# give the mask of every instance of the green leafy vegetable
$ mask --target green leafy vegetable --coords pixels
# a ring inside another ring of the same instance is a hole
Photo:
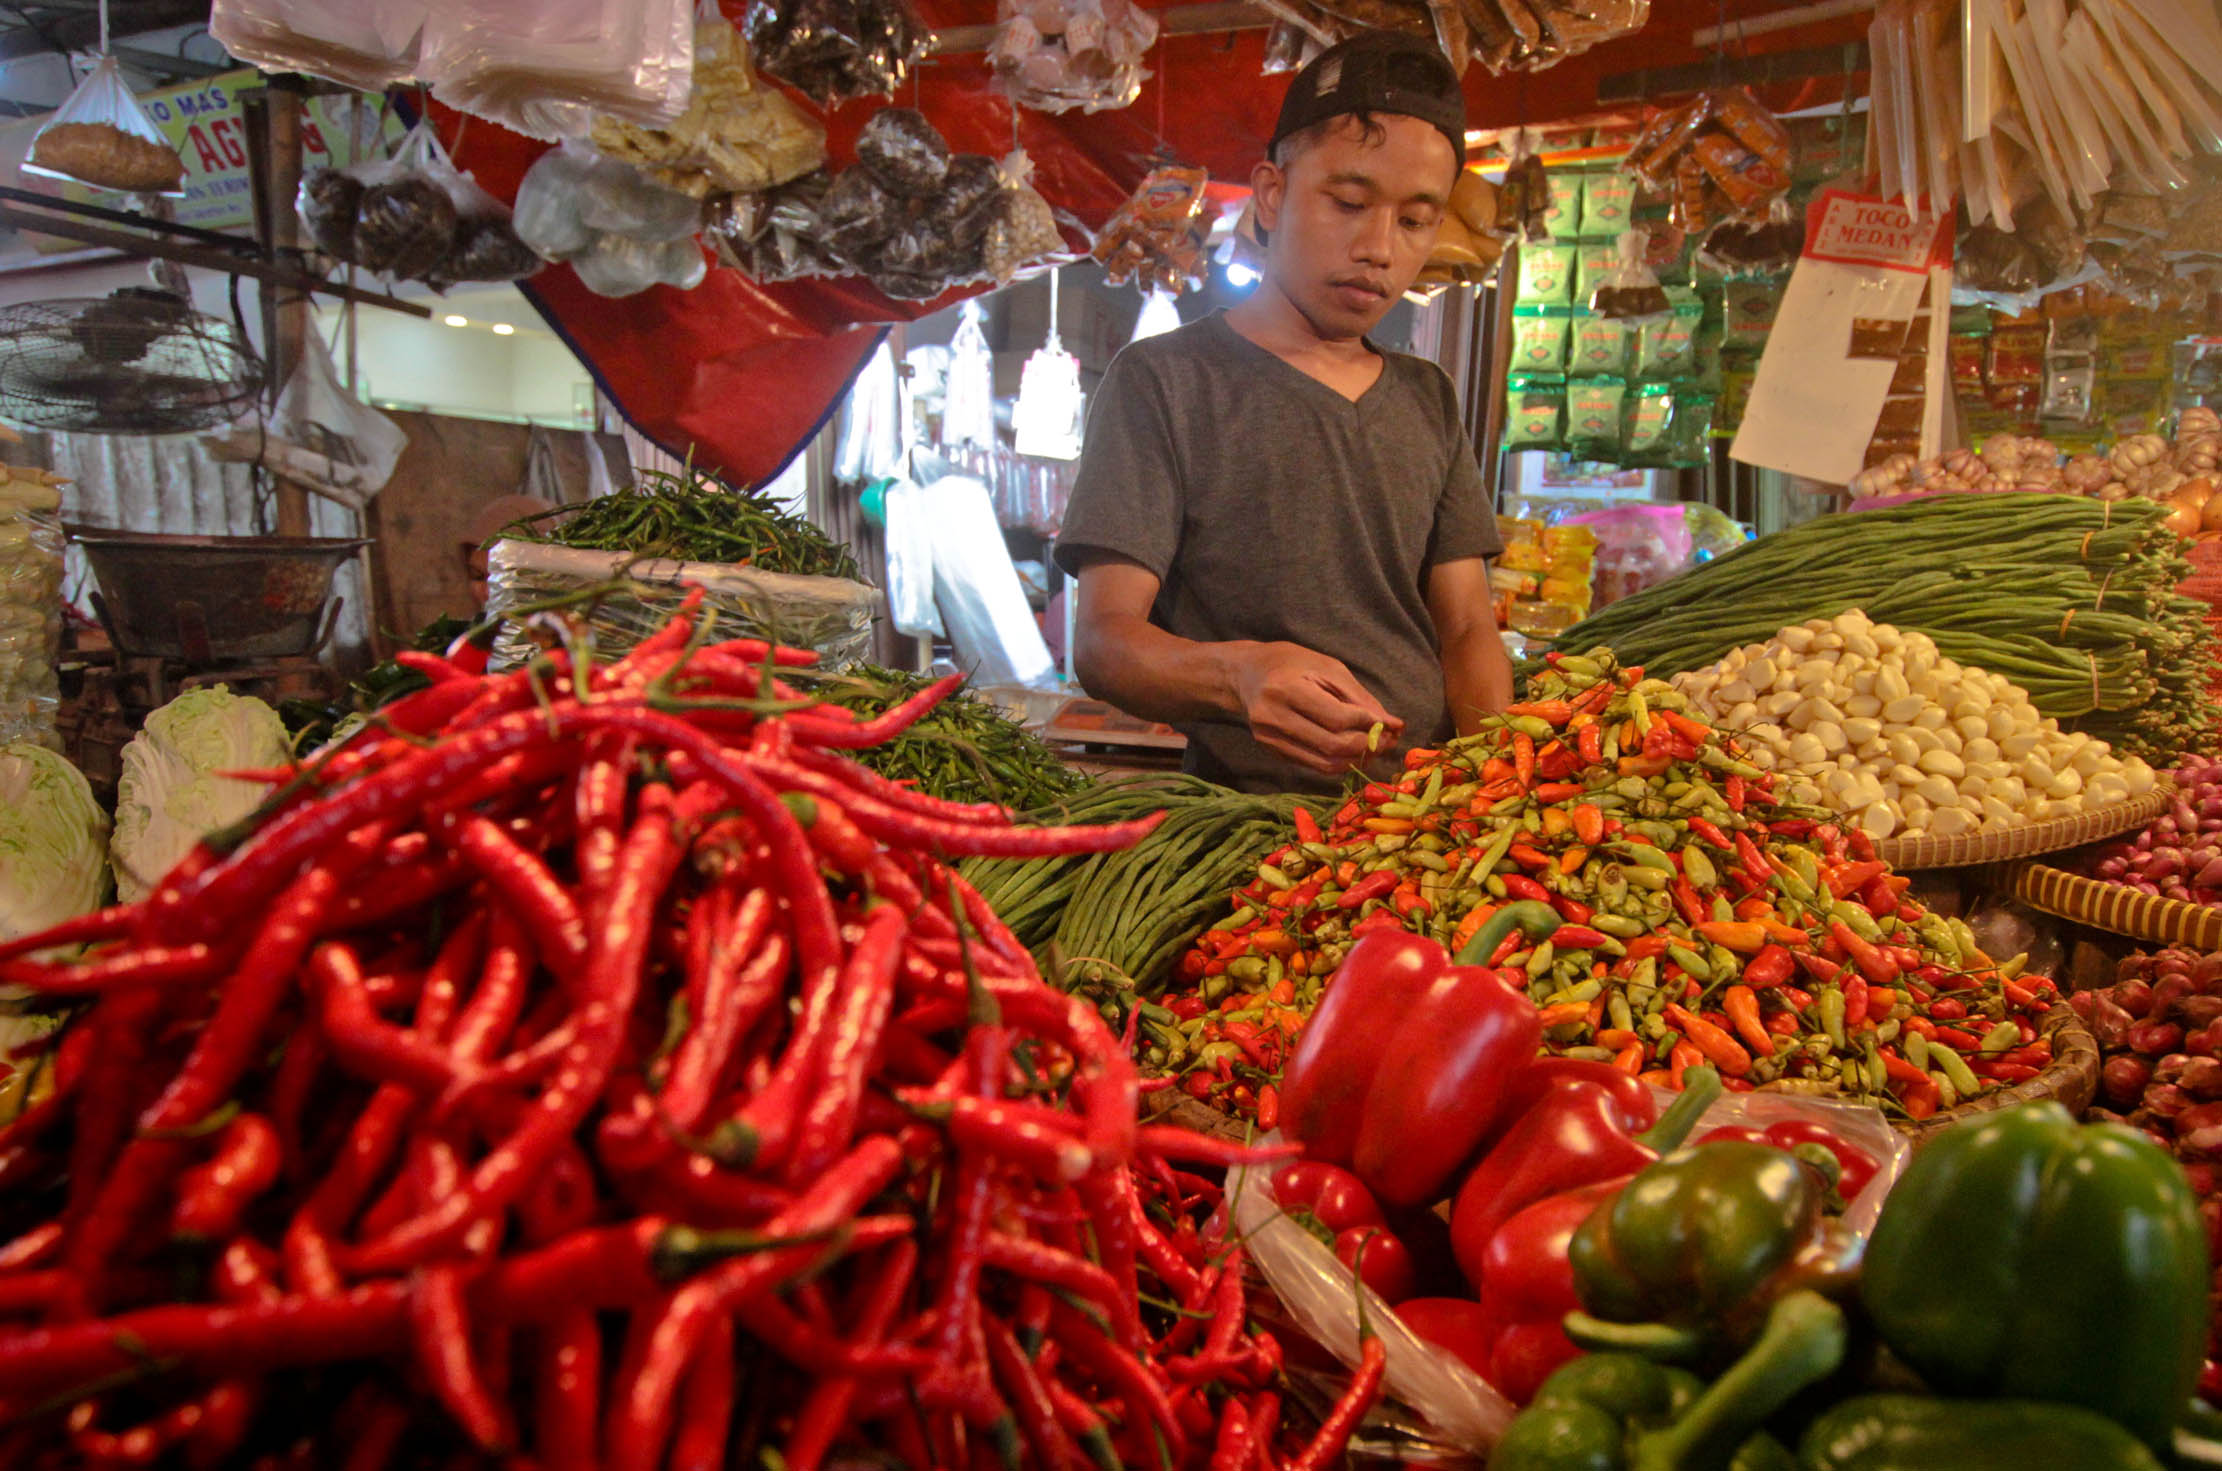
[[[291,758],[285,727],[271,706],[218,685],[188,691],[153,713],[122,753],[115,830],[110,852],[120,899],[133,902],[143,897],[207,833],[236,822],[254,809],[267,793],[261,784],[219,776],[218,772],[279,766]]]
[[[105,851],[108,823],[83,775],[65,757],[37,744],[18,742],[0,745],[0,939],[29,933],[98,908],[107,890]]]

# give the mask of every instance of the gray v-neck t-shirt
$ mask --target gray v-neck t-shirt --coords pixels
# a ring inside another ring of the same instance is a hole
[[[1450,735],[1438,638],[1425,602],[1425,582],[1436,564],[1498,554],[1502,544],[1451,384],[1439,367],[1418,357],[1386,352],[1378,381],[1354,402],[1245,338],[1216,313],[1118,354],[1093,399],[1079,472],[1054,555],[1068,574],[1105,555],[1133,561],[1161,579],[1151,621],[1178,636],[1199,641],[1287,641],[1341,660],[1385,707],[1403,718],[1405,744],[1433,743]],[[1188,771],[1251,791],[1332,789],[1335,784],[1259,746],[1244,723],[1208,720],[1188,727]]]

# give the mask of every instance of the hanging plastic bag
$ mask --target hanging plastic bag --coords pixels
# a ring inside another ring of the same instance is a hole
[[[1141,62],[1158,35],[1158,22],[1126,0],[999,0],[997,32],[989,54],[996,89],[1020,105],[1054,114],[1078,108],[1089,113],[1130,106],[1148,74]]]
[[[389,159],[369,160],[340,170],[316,169],[304,175],[296,199],[297,212],[311,239],[326,253],[396,279],[417,279],[431,274],[459,246],[460,199],[467,201],[479,220],[501,218],[500,229],[507,231],[507,211],[452,165],[428,120],[414,127]],[[475,241],[483,226],[473,224],[467,241]]]
[[[1063,348],[1057,327],[1059,284],[1057,273],[1050,273],[1050,327],[1045,345],[1029,356],[1023,368],[1020,392],[1012,416],[1015,444],[1018,454],[1071,461],[1080,454],[1085,405],[1077,358]]]
[[[670,124],[686,110],[693,79],[694,7],[690,0],[449,0],[433,10],[425,25],[419,74],[441,101],[529,136],[548,140],[586,134],[599,113],[656,128]]]
[[[1209,176],[1204,169],[1189,167],[1161,167],[1153,170],[1098,234],[1091,253],[1104,268],[1110,284],[1153,283],[1175,293],[1203,283],[1202,244],[1196,224]]]
[[[815,172],[774,190],[759,194],[730,196],[714,204],[704,233],[722,263],[759,282],[777,282],[809,277],[830,277],[845,274],[847,267],[821,243],[823,227],[817,210],[831,182],[823,172]]]
[[[893,96],[911,70],[932,48],[934,38],[905,0],[755,0],[745,20],[745,34],[756,63],[765,73],[793,86],[822,105],[871,96]]]
[[[339,6],[327,0],[216,0],[208,23],[211,36],[235,59],[270,72],[299,72],[333,80],[358,91],[374,94],[413,75],[418,60],[420,34],[431,7],[427,0],[363,0]]]
[[[692,291],[706,277],[707,263],[698,244],[692,238],[662,242],[645,241],[611,232],[598,235],[592,249],[570,261],[582,284],[598,295],[615,298],[633,295],[659,284]]]
[[[993,387],[993,358],[981,326],[981,311],[977,300],[966,300],[960,313],[960,322],[950,345],[939,440],[943,449],[954,450],[965,445],[992,451],[997,441]]]
[[[909,480],[898,478],[888,485],[884,497],[884,534],[889,618],[898,633],[911,637],[940,638],[947,633],[934,598],[935,560],[934,512],[926,505],[926,492]]]
[[[182,195],[185,165],[181,156],[163,137],[132,94],[114,57],[104,55],[46,124],[38,130],[23,166],[25,172],[67,179],[116,192]]]
[[[706,0],[696,18],[693,91],[684,114],[665,128],[651,128],[608,116],[595,119],[591,140],[607,156],[638,167],[658,184],[698,199],[720,194],[755,193],[789,182],[824,165],[825,130],[777,87],[760,84],[740,33]]]
[[[1778,275],[1792,268],[1803,248],[1804,230],[1784,196],[1773,203],[1764,222],[1732,220],[1719,223],[1704,236],[1694,259],[1699,269],[1728,279]]]
[[[259,431],[235,427],[201,439],[218,460],[265,465],[275,476],[353,510],[362,511],[390,478],[408,443],[406,431],[343,387],[321,335],[312,325],[305,333],[300,361],[289,377],[266,424]]]
[[[515,232],[511,209],[478,185],[470,174],[450,171],[443,184],[456,207],[457,221],[447,253],[426,275],[435,286],[458,282],[502,282],[522,279],[536,273],[545,262]]]
[[[1664,318],[1672,314],[1672,304],[1655,273],[1645,260],[1647,244],[1645,231],[1631,230],[1623,232],[1616,241],[1615,262],[1594,288],[1589,299],[1590,312],[1601,318],[1626,323],[1640,323]]]

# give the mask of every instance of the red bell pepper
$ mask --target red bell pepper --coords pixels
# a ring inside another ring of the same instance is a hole
[[[1396,1306],[1396,1316],[1414,1335],[1460,1359],[1477,1374],[1487,1379],[1491,1371],[1490,1357],[1501,1326],[1495,1314],[1479,1302],[1463,1298],[1445,1297],[1410,1298]]]
[[[1542,1040],[1541,1018],[1533,1001],[1486,968],[1446,965],[1426,991],[1404,1011],[1381,1052],[1378,1070],[1366,1097],[1354,1158],[1355,1172],[1389,1206],[1421,1206],[1438,1199],[1457,1172],[1506,1115],[1507,1082],[1536,1055]]]
[[[1474,961],[1486,957],[1517,928],[1539,940],[1560,926],[1560,917],[1547,903],[1519,902],[1505,905],[1478,929],[1454,963],[1440,944],[1404,932],[1367,933],[1352,948],[1302,1033],[1282,1083],[1283,1124],[1313,1159],[1353,1166],[1384,1206],[1428,1204],[1496,1121],[1505,1081],[1534,1056],[1540,1044],[1540,1023],[1533,1003]]]
[[[1478,1287],[1483,1278],[1488,1245],[1512,1216],[1539,1200],[1601,1180],[1634,1174],[1680,1143],[1721,1090],[1718,1074],[1707,1067],[1688,1071],[1681,1094],[1646,1134],[1632,1132],[1613,1092],[1601,1084],[1578,1078],[1561,1078],[1529,1109],[1470,1173],[1457,1194],[1452,1213],[1452,1248],[1462,1271]]]
[[[1776,1122],[1765,1130],[1765,1142],[1785,1150],[1792,1150],[1800,1144],[1814,1144],[1826,1149],[1836,1158],[1839,1168],[1838,1193],[1846,1203],[1854,1200],[1877,1173],[1879,1163],[1864,1151],[1850,1144],[1824,1125],[1814,1121],[1793,1119]]]
[[[1615,1099],[1626,1128],[1633,1131],[1647,1129],[1657,1122],[1658,1108],[1652,1091],[1635,1077],[1610,1064],[1556,1056],[1540,1056],[1523,1069],[1507,1084],[1505,1128],[1517,1122],[1561,1079],[1581,1079],[1603,1086]]]
[[[1362,933],[1325,987],[1318,1006],[1302,1031],[1281,1085],[1281,1115],[1285,1132],[1305,1145],[1309,1158],[1347,1166],[1353,1158],[1365,1102],[1381,1058],[1385,1036],[1445,967],[1445,953],[1438,943],[1399,929],[1381,928]]]
[[[1309,1229],[1314,1222],[1331,1239],[1353,1227],[1386,1225],[1381,1208],[1361,1181],[1347,1170],[1318,1160],[1303,1160],[1288,1166],[1272,1177],[1274,1200],[1290,1215]]]

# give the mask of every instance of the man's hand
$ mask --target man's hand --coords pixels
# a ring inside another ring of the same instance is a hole
[[[1374,755],[1367,738],[1375,726],[1383,728],[1378,748],[1387,749],[1401,733],[1402,721],[1384,708],[1340,661],[1290,642],[1248,644],[1237,658],[1235,688],[1250,729],[1262,746],[1323,775],[1340,776]]]

